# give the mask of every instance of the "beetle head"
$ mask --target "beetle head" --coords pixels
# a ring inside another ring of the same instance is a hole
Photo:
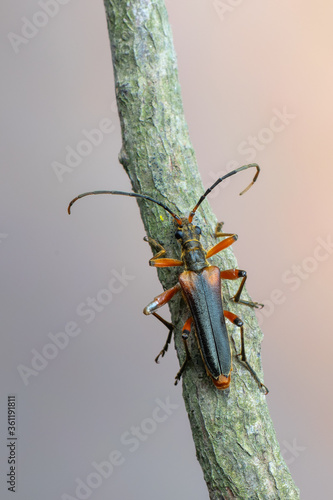
[[[175,237],[182,245],[187,241],[195,241],[199,242],[200,240],[201,231],[200,227],[193,224],[186,218],[180,218],[181,224],[175,220],[175,224],[176,228]]]

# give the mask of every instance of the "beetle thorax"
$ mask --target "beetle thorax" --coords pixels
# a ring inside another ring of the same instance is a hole
[[[182,218],[182,224],[180,227],[177,223],[177,230],[175,235],[181,245],[182,253],[182,259],[184,263],[185,270],[199,272],[210,264],[206,261],[206,253],[202,246],[200,239],[201,231],[199,227],[192,224],[186,218]]]

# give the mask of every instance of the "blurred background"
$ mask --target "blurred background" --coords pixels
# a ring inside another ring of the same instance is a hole
[[[120,128],[116,109],[111,58],[103,2],[4,0],[1,9],[1,198],[0,233],[1,299],[0,430],[1,499],[13,498],[7,484],[7,395],[17,395],[17,500],[121,499],[134,500],[151,498],[204,500],[209,498],[195,452],[180,387],[174,388],[173,379],[178,367],[173,347],[158,367],[153,360],[165,341],[165,328],[141,313],[144,306],[162,290],[154,269],[147,267],[150,256],[136,202],[127,198],[97,197],[76,206],[71,217],[66,214],[67,203],[80,192],[99,189],[130,190],[129,180],[117,160],[121,145]],[[283,454],[304,499],[329,498],[332,437],[331,426],[332,405],[331,374],[332,330],[330,322],[333,257],[332,203],[332,163],[333,69],[332,2],[290,1],[165,1],[173,32],[186,117],[205,187],[225,172],[244,163],[258,162],[262,169],[258,182],[243,198],[237,195],[244,186],[243,176],[211,194],[210,201],[219,220],[225,220],[225,230],[240,235],[234,249],[240,268],[249,271],[248,290],[253,298],[266,304],[257,315],[265,335],[262,348],[265,383],[271,391],[267,399]]]

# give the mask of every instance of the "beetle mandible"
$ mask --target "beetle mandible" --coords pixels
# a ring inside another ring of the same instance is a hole
[[[205,191],[187,218],[176,215],[164,204],[146,195],[119,191],[98,191],[83,193],[72,200],[68,207],[69,215],[72,206],[77,200],[86,196],[96,194],[109,194],[129,196],[148,200],[157,204],[166,210],[173,217],[176,228],[175,236],[181,246],[181,260],[170,258],[165,258],[166,251],[162,245],[150,237],[143,238],[158,252],[149,261],[150,266],[162,268],[180,266],[185,267],[179,277],[176,285],[160,294],[144,308],[144,314],[148,315],[152,314],[170,330],[165,345],[154,361],[164,356],[171,341],[174,328],[173,324],[162,318],[156,311],[171,300],[174,295],[181,292],[190,310],[190,315],[183,327],[182,334],[186,355],[185,360],[175,378],[175,385],[179,381],[187,363],[190,357],[187,341],[193,322],[195,333],[204,365],[207,373],[217,388],[223,390],[230,386],[232,366],[230,340],[225,321],[225,317],[240,329],[241,343],[241,352],[237,355],[249,371],[263,392],[267,395],[268,389],[261,381],[247,360],[245,352],[244,329],[242,320],[232,312],[223,309],[222,300],[221,280],[234,280],[242,278],[239,288],[232,300],[252,307],[263,307],[260,303],[242,300],[241,296],[247,277],[246,271],[237,269],[220,270],[218,267],[210,265],[207,259],[233,244],[238,238],[237,234],[221,232],[223,223],[216,224],[215,237],[226,237],[207,251],[203,247],[200,241],[201,229],[192,223],[196,211],[208,194],[223,180],[243,170],[250,168],[256,168],[256,172],[252,181],[240,194],[244,194],[257,180],[260,170],[258,164],[249,164],[238,168],[217,179],[213,185]]]

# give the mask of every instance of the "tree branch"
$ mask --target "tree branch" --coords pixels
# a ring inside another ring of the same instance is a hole
[[[146,194],[164,203],[179,216],[188,215],[204,191],[200,178],[183,111],[176,59],[166,9],[162,0],[104,0],[109,32],[114,70],[117,103],[122,132],[122,149],[118,158],[129,175],[134,192]],[[280,452],[264,396],[247,370],[236,360],[234,351],[231,388],[225,391],[218,391],[207,376],[193,334],[189,343],[192,361],[185,371],[183,378],[183,395],[190,422],[198,460],[201,464],[211,500],[232,499],[299,499],[299,494]],[[161,207],[148,201],[138,200],[142,218],[147,234],[164,245],[170,257],[179,258],[179,246],[175,240],[172,219]],[[248,360],[261,378],[260,344],[262,337],[253,311],[245,306],[237,306],[232,303],[229,307],[244,320]],[[180,331],[189,314],[183,299],[175,297],[169,304],[175,329],[175,343],[180,363],[185,357]],[[195,216],[203,232],[204,247],[214,245],[213,235],[217,220],[205,200]],[[213,259],[213,263],[223,269],[237,267],[237,263],[230,249]],[[164,289],[172,287],[177,281],[178,269],[159,270],[159,277]],[[236,292],[234,284],[223,284],[223,292],[226,300]],[[239,333],[233,328],[229,329],[239,353],[240,349]]]

